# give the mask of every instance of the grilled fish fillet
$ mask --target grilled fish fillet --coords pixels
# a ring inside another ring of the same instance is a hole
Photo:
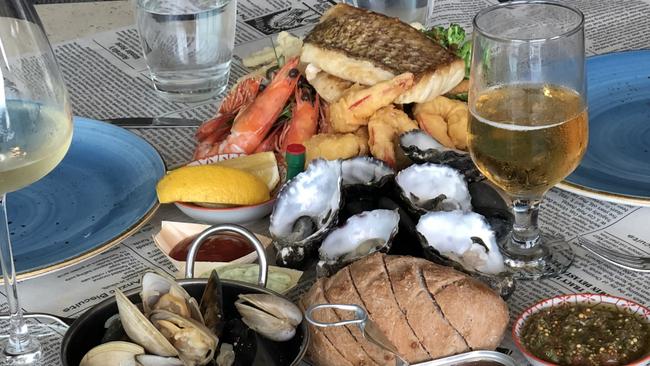
[[[310,63],[332,76],[365,85],[374,85],[406,72],[414,73],[415,83],[412,88],[397,98],[396,103],[425,102],[449,91],[464,78],[464,62],[452,53],[428,39],[424,34],[398,19],[343,4],[338,4],[329,9],[305,39],[301,57],[301,62]]]

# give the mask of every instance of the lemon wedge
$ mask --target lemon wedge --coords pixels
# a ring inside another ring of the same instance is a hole
[[[215,163],[214,165],[223,166],[242,170],[252,174],[261,179],[267,186],[270,192],[276,187],[280,180],[277,161],[274,152],[262,152],[254,154],[220,161]]]
[[[183,202],[204,203],[226,205],[254,205],[270,200],[270,193],[266,184],[256,176],[245,171],[228,167],[213,165],[202,165],[200,166],[188,166],[179,168],[169,173],[159,181],[156,187],[158,198],[161,203],[168,203],[178,201]]]

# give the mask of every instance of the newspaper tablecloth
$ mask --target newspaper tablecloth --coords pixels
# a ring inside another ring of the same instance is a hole
[[[216,111],[217,101],[195,104],[170,103],[160,99],[152,89],[141,54],[135,28],[124,28],[91,37],[53,45],[71,94],[75,114],[97,119],[134,116],[155,116],[208,118]],[[191,221],[174,207],[165,206],[140,231],[117,246],[79,265],[20,283],[21,304],[26,311],[45,312],[74,318],[98,302],[111,296],[115,288],[128,289],[138,286],[140,273],[148,268],[155,268],[174,275],[174,268],[157,249],[151,239],[152,234],[158,231],[162,220]],[[650,209],[602,202],[554,189],[546,196],[541,213],[541,222],[544,229],[564,236],[571,242],[582,236],[621,251],[650,256]],[[576,247],[577,259],[568,272],[558,278],[522,283],[508,303],[513,316],[537,300],[561,293],[581,292],[608,293],[626,297],[647,305],[650,301],[649,275],[629,272],[604,263]],[[239,0],[238,27],[231,81],[244,74],[241,58],[253,51],[269,45],[269,37],[286,29],[296,35],[303,35],[326,9],[335,2],[324,0],[293,1],[288,0]],[[650,24],[646,21],[650,10],[650,0],[603,1],[595,0],[576,0],[571,2],[584,11],[586,16],[587,51],[590,55],[620,50],[650,47]],[[169,166],[181,164],[189,160],[194,144],[191,129],[143,129],[135,131],[158,148]],[[497,0],[436,0],[430,19],[432,25],[456,22],[470,30],[473,14]],[[57,343],[47,345],[49,353],[44,365],[59,365]],[[521,364],[525,364],[508,335],[503,344]],[[6,300],[0,307],[6,311]],[[262,225],[253,230],[265,230]]]

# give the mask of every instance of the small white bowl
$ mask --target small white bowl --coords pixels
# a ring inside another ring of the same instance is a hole
[[[213,208],[203,207],[192,203],[182,202],[174,202],[175,205],[186,215],[198,221],[209,224],[219,224],[226,223],[241,224],[250,223],[262,219],[272,212],[274,203],[280,188],[286,180],[286,170],[280,163],[278,167],[281,180],[271,193],[271,198],[264,202],[255,205],[239,206],[224,208]],[[224,154],[210,157],[191,162],[186,166],[206,165],[213,164],[219,161],[231,159],[246,155],[244,154]]]
[[[523,326],[530,316],[546,308],[563,305],[577,303],[595,306],[601,304],[609,304],[632,314],[638,314],[650,322],[650,310],[646,307],[629,300],[615,296],[598,294],[569,294],[558,296],[541,301],[525,310],[517,319],[514,324],[512,331],[512,337],[516,345],[529,362],[534,366],[557,366],[556,364],[542,360],[535,356],[525,348],[520,339]],[[650,353],[648,355],[625,366],[645,366],[650,365]]]
[[[186,215],[196,220],[206,223],[212,224],[229,223],[240,224],[253,222],[262,218],[270,214],[273,208],[275,198],[256,205],[231,207],[229,208],[209,208],[196,205],[191,203],[179,202],[174,202],[177,207]]]

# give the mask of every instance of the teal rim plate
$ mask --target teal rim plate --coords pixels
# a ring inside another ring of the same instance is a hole
[[[75,116],[73,138],[69,151],[59,165],[45,177],[30,186],[7,195],[7,209],[10,233],[18,278],[28,278],[51,272],[83,261],[117,244],[140,228],[159,208],[155,186],[166,170],[165,164],[156,149],[140,137],[126,130],[107,123]]]
[[[561,183],[557,187],[589,197],[619,203],[637,205],[650,206],[650,50],[639,50],[606,54],[587,58],[588,105],[589,119],[589,143],[584,157],[577,169]]]

